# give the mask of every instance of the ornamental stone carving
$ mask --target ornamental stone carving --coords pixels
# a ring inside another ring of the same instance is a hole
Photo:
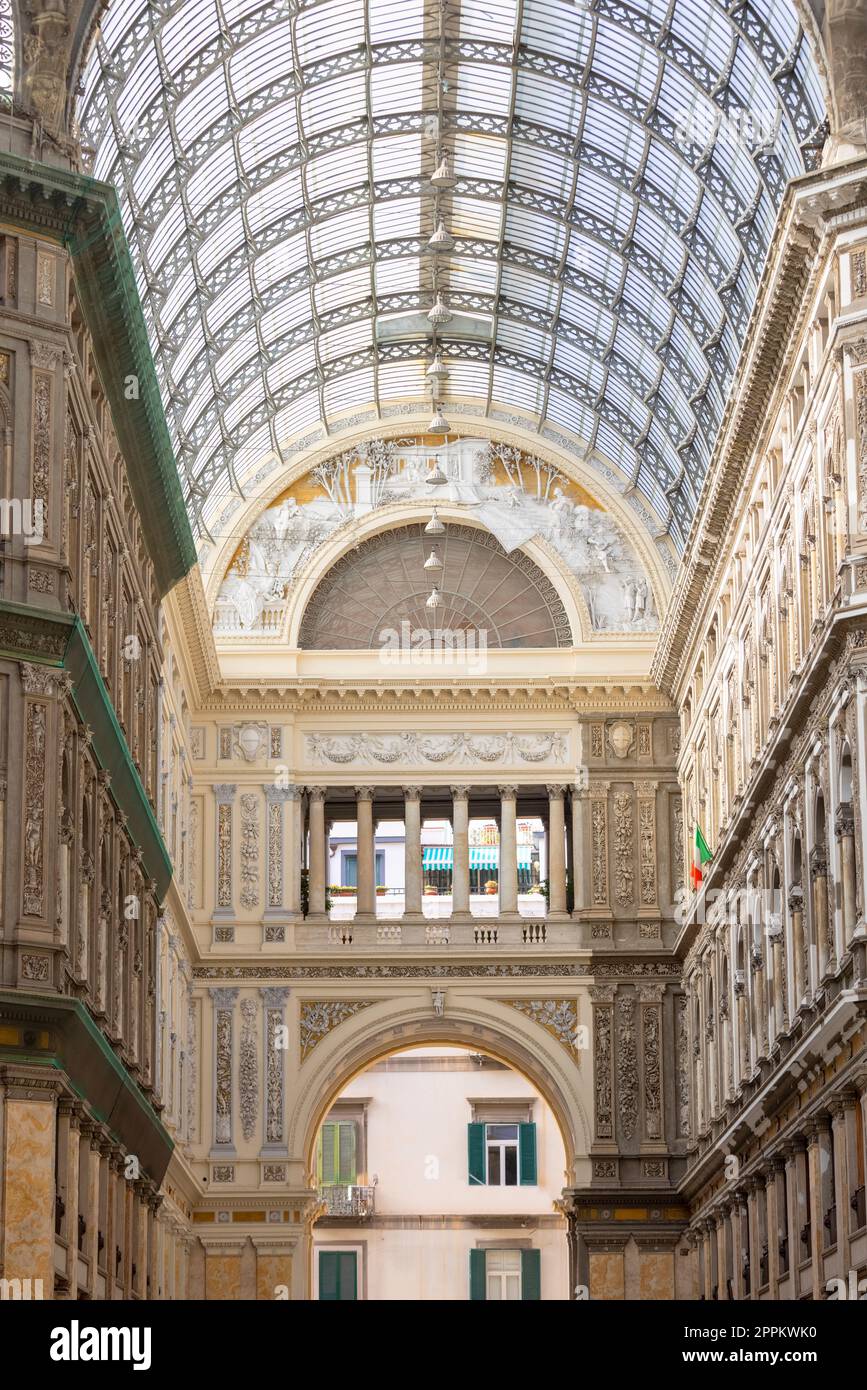
[[[635,731],[633,725],[624,720],[618,720],[608,727],[608,740],[611,751],[614,757],[620,760],[627,758],[633,746],[635,738]]]
[[[632,808],[632,796],[628,793],[616,793],[614,797],[614,867],[616,900],[622,907],[630,904],[634,901],[633,882],[633,838],[634,832]]]
[[[267,1145],[281,1145],[285,1143],[284,1115],[285,1103],[285,1059],[286,1055],[284,1013],[290,990],[285,987],[265,988],[260,990],[265,1012],[265,1100],[266,1104],[265,1123],[265,1140]]]
[[[214,1007],[214,1053],[215,1111],[215,1145],[232,1145],[232,1081],[233,1017],[235,1004],[239,993],[238,989],[216,988],[209,991]]]
[[[337,735],[310,733],[305,736],[305,748],[308,761],[320,765],[378,764],[383,766],[466,765],[564,764],[568,751],[568,736],[562,732],[531,734],[496,733],[482,734],[421,734],[407,731],[402,733],[373,735],[364,733]]]
[[[608,841],[607,818],[607,785],[596,784],[591,790],[591,857],[592,901],[594,906],[606,906],[608,902]]]
[[[598,1140],[610,1140],[614,1138],[613,1103],[613,1057],[612,1042],[614,1007],[614,988],[592,987],[590,992],[593,1003],[595,1124],[595,1135]]]
[[[259,839],[260,835],[259,796],[255,793],[245,793],[240,797],[241,820],[241,882],[240,899],[242,907],[248,910],[256,909],[259,902]]]
[[[229,909],[232,905],[233,812],[232,805],[236,791],[235,784],[217,784],[214,788],[217,804],[217,907],[221,909]]]
[[[623,994],[619,1002],[617,1029],[617,1083],[618,1111],[622,1136],[626,1141],[634,1137],[638,1111],[638,1085],[637,1050],[635,1024],[635,997],[630,994]]]
[[[312,1051],[334,1028],[361,1011],[373,1005],[374,1000],[348,1001],[302,1001],[300,1008],[300,1049],[302,1063]]]
[[[640,988],[642,1024],[642,1070],[644,1105],[644,1132],[647,1139],[652,1141],[662,1139],[661,1054],[661,1005],[658,1001],[662,986],[655,991],[651,988],[646,991]]]
[[[652,783],[641,783],[637,785],[639,824],[639,865],[640,897],[641,907],[654,907],[657,902],[656,871],[656,786]]]
[[[24,813],[24,869],[23,902],[25,914],[40,917],[44,915],[44,893],[45,781],[47,719],[48,705],[40,701],[30,700],[26,704],[25,725]]]
[[[678,1136],[686,1138],[690,1137],[689,1096],[689,1067],[688,1042],[687,997],[680,993],[676,1000],[676,1032]]]
[[[573,999],[523,1000],[517,998],[504,1001],[543,1028],[574,1056],[576,1046],[578,1021],[577,1001]]]
[[[239,1052],[239,1109],[243,1138],[249,1142],[254,1135],[258,1112],[258,1051],[256,1021],[257,1005],[253,999],[244,999],[241,1004],[242,1025]]]

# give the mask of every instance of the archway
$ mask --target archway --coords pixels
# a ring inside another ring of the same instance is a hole
[[[393,1018],[366,1023],[363,1014],[358,1015],[354,1035],[339,1050],[323,1045],[318,1063],[315,1052],[288,1126],[289,1149],[303,1154],[307,1187],[317,1188],[317,1145],[322,1123],[351,1082],[377,1063],[411,1049],[438,1047],[464,1049],[502,1064],[521,1075],[552,1113],[562,1145],[564,1189],[589,1182],[590,1125],[588,1121],[589,1105],[579,1093],[581,1066],[569,1061],[565,1048],[536,1024],[516,1012],[517,1027],[496,1016],[507,1007],[488,1000],[487,1018],[469,1002],[447,1017],[415,1009],[402,1014],[398,1023]],[[304,1257],[306,1262],[305,1297],[311,1297],[314,1288],[312,1232]],[[533,1032],[548,1040],[537,1044]],[[571,1285],[573,1272],[570,1264],[569,1279]],[[562,1052],[562,1063],[554,1050]]]

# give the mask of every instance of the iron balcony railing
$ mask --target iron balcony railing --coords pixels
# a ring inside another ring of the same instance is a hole
[[[373,1214],[375,1205],[375,1188],[372,1186],[342,1185],[321,1185],[318,1190],[320,1201],[324,1202],[326,1207],[325,1215],[329,1216],[355,1218],[365,1218]]]

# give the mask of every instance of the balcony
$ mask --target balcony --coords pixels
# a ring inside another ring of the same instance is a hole
[[[322,1216],[355,1219],[363,1219],[373,1215],[375,1206],[375,1188],[371,1186],[341,1185],[321,1185],[318,1190],[319,1199],[326,1206]]]

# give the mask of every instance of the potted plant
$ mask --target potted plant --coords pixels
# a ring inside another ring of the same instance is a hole
[[[485,894],[490,895],[496,894],[498,890],[498,882],[495,880],[487,880],[483,886]]]
[[[438,895],[438,890],[436,886],[431,884],[426,884],[423,891],[425,896],[434,896]]]

